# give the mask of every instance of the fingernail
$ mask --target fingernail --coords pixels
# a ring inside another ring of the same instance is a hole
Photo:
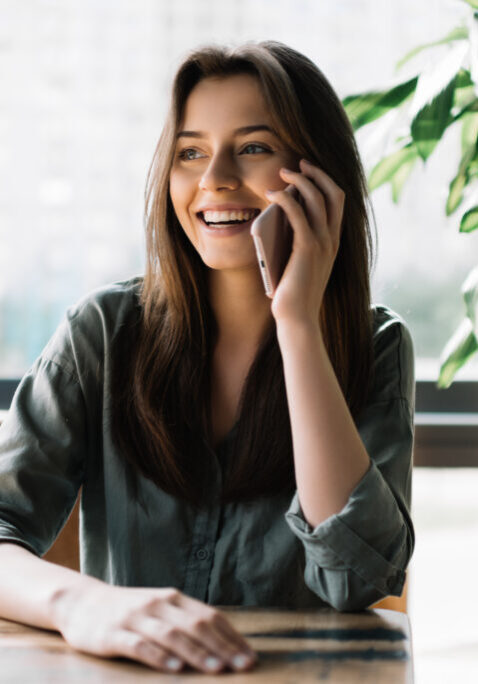
[[[271,195],[275,193],[276,191],[268,189],[268,190],[265,191],[266,196],[267,195]]]
[[[221,665],[221,661],[217,658],[211,656],[207,658],[206,658],[204,662],[206,668],[209,669],[216,669]]]
[[[182,664],[182,663],[179,659],[172,657],[166,661],[166,666],[168,669],[176,671],[181,668]]]
[[[310,166],[313,166],[313,164],[309,161],[303,158],[301,160],[302,164],[303,163]]]
[[[283,167],[282,169],[281,167],[281,172],[288,175],[293,173],[290,169]]]
[[[241,669],[245,667],[251,663],[251,658],[247,656],[242,654],[237,654],[239,655],[234,656],[232,660],[233,667],[239,669]]]

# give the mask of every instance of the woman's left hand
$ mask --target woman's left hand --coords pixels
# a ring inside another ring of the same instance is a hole
[[[281,177],[287,182],[295,186],[301,195],[303,207],[288,193],[282,190],[268,193],[269,199],[283,208],[294,231],[291,255],[273,297],[271,310],[276,322],[291,320],[318,326],[320,310],[325,290],[331,273],[338,249],[340,240],[345,194],[323,170],[301,159],[300,164],[301,173],[281,169]]]

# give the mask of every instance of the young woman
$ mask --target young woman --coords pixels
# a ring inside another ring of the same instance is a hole
[[[18,389],[0,435],[0,615],[60,632],[74,648],[101,656],[127,656],[161,670],[191,666],[205,672],[252,667],[255,655],[215,605],[307,607],[331,605],[340,610],[360,610],[388,594],[400,595],[415,540],[409,514],[413,418],[413,363],[410,337],[401,320],[384,306],[371,307],[369,291],[370,236],[366,210],[366,186],[352,131],[339,100],[323,75],[306,57],[280,43],[268,42],[231,49],[207,48],[191,53],[176,73],[170,111],[149,172],[147,199],[147,263],[145,276],[97,291],[74,307]],[[251,220],[273,201],[282,207],[293,229],[293,251],[272,300],[265,295],[250,232]],[[69,515],[81,486],[81,574],[41,560]],[[300,201],[283,191],[289,183],[298,189]]]

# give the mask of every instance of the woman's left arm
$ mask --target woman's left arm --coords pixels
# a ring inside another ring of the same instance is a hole
[[[360,437],[344,398],[325,348],[320,332],[311,328],[297,326],[292,329],[278,327],[278,339],[282,351],[285,379],[292,433],[296,480],[299,498],[305,518],[311,527],[315,527],[328,517],[339,512],[346,504],[350,494],[370,467],[370,459]]]
[[[294,229],[293,253],[273,298],[272,308],[282,355],[292,434],[297,490],[286,516],[287,523],[304,544],[306,559],[305,581],[311,590],[339,610],[362,609],[387,594],[401,595],[405,580],[405,570],[414,546],[413,529],[409,514],[413,435],[413,408],[414,398],[413,353],[410,336],[402,322],[385,309],[377,309],[374,314],[375,383],[369,401],[355,422],[352,418],[326,350],[318,321],[323,296],[338,249],[344,199],[344,194],[327,175],[315,167],[301,163],[302,174],[283,174],[283,178],[298,187],[305,202],[305,211],[285,192],[274,193],[273,199],[284,208]]]
[[[297,187],[303,199],[304,209],[287,192],[273,192],[273,198],[285,211],[294,230],[293,248],[290,260],[274,295],[272,310],[276,323],[278,340],[282,354],[286,388],[292,433],[296,478],[299,498],[306,520],[313,527],[343,508],[351,492],[369,468],[370,460],[352,418],[326,350],[319,323],[319,315],[324,292],[331,272],[339,244],[345,194],[324,172],[301,160],[301,173],[281,171],[283,178]]]

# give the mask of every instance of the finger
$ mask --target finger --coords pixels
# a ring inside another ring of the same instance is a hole
[[[325,196],[315,183],[303,173],[289,170],[284,168],[279,171],[283,177],[297,188],[305,203],[306,211],[310,227],[318,237],[322,237],[325,228],[328,234],[330,219],[328,215]]]
[[[327,206],[330,207],[330,218],[334,225],[341,226],[345,201],[345,193],[323,170],[304,159],[300,159],[300,168],[305,174],[311,177],[325,196],[327,201]]]
[[[277,204],[283,209],[294,232],[294,240],[293,247],[299,244],[306,247],[310,245],[311,241],[314,237],[314,234],[302,207],[287,191],[283,190],[275,191],[269,190],[265,193],[271,201]]]
[[[125,657],[140,662],[153,668],[168,672],[177,672],[182,669],[184,662],[179,658],[169,651],[139,634],[128,630],[116,630],[110,636],[108,643],[108,652],[102,655]]]
[[[214,610],[202,604],[201,608],[195,613],[190,609],[186,611],[182,608],[170,606],[164,617],[167,621],[185,630],[192,640],[200,644],[214,655],[235,669],[243,670],[252,665],[256,659],[255,655],[250,655],[248,647],[244,648],[235,644],[237,640],[231,641],[229,634],[222,630],[224,619]]]
[[[202,642],[197,640],[187,633],[185,626],[160,619],[143,615],[137,616],[131,626],[143,639],[154,642],[160,647],[166,650],[193,667],[204,672],[219,672],[226,663],[217,654],[206,647]]]
[[[226,617],[219,613],[219,617],[218,624],[222,632],[226,634],[232,643],[234,643],[238,649],[256,659],[257,655],[254,651],[249,645],[242,635],[235,630]]]
[[[227,635],[228,639],[238,648],[254,657],[257,656],[240,633],[235,630],[224,614],[216,608],[213,608],[203,603],[184,594],[181,594],[175,604],[194,614],[199,615],[209,614],[211,618],[215,618],[215,627],[223,633]]]

